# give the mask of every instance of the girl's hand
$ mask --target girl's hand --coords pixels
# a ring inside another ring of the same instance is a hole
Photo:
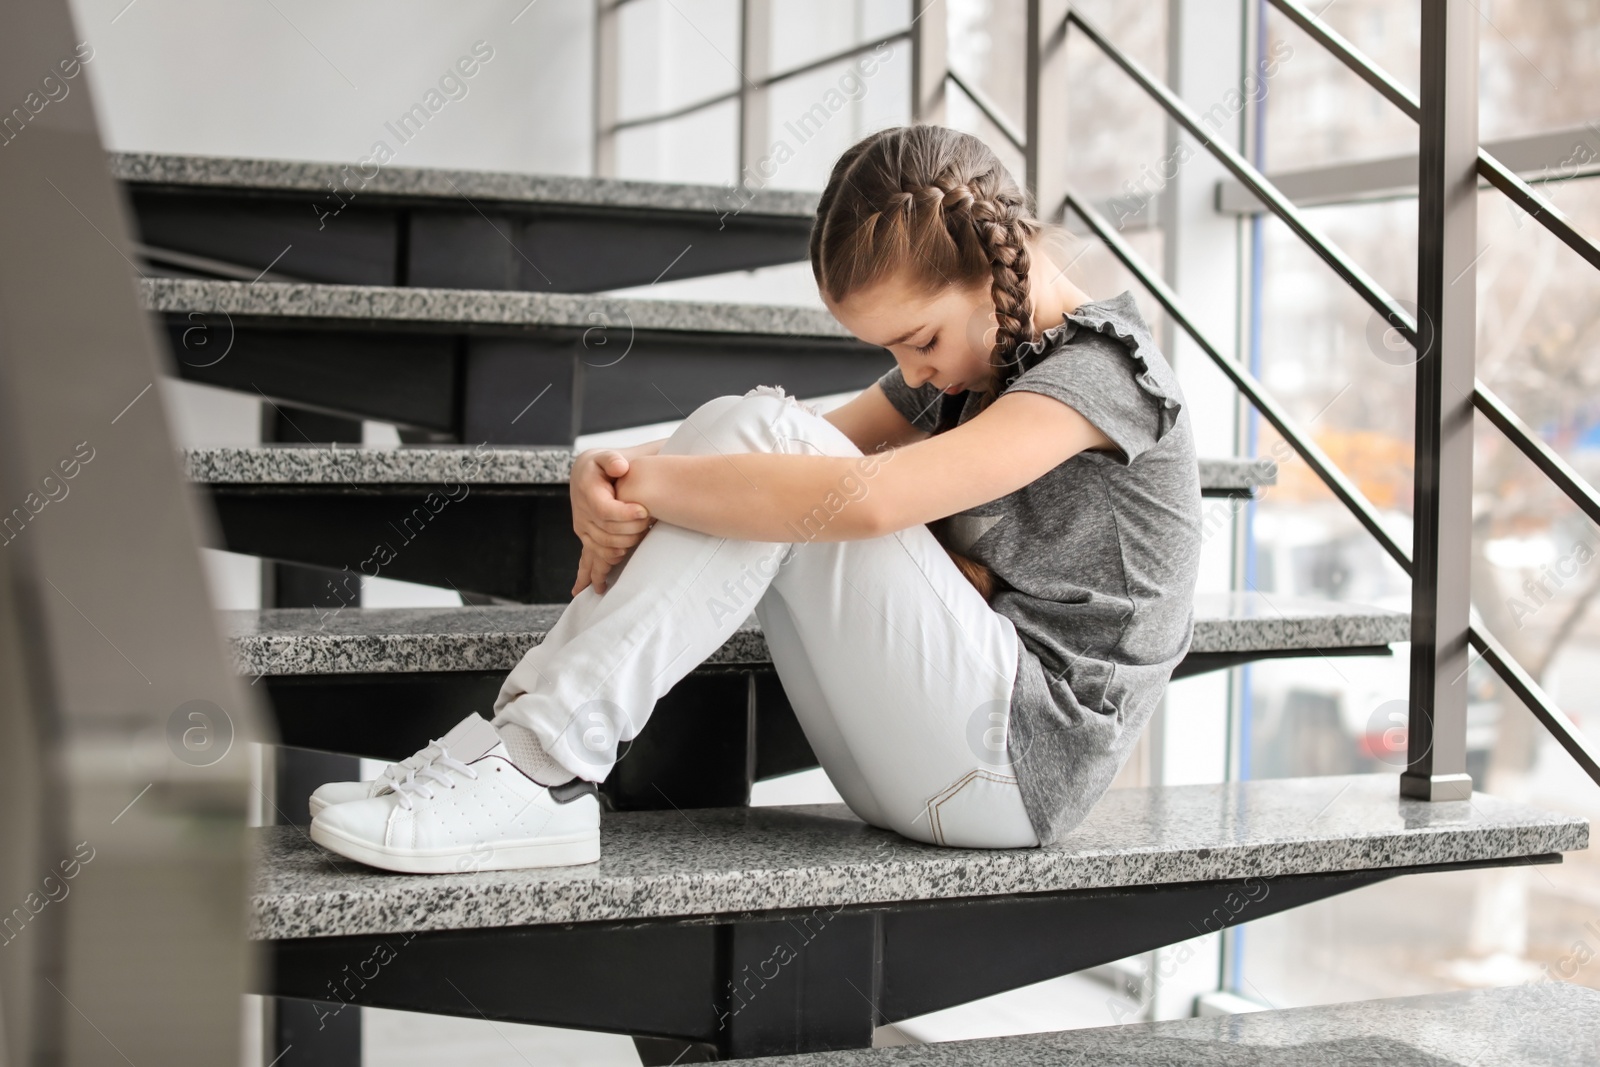
[[[592,583],[598,592],[604,592],[606,575],[640,542],[652,523],[644,507],[619,500],[616,494],[616,481],[627,473],[630,465],[625,455],[615,450],[600,449],[584,452],[575,458],[570,478],[570,491],[574,530],[584,547],[573,596]]]
[[[580,560],[577,579],[572,592],[573,597],[592,584],[597,593],[603,594],[607,589],[611,572],[620,568],[620,564],[616,565],[608,563],[594,555],[588,548],[584,548]]]

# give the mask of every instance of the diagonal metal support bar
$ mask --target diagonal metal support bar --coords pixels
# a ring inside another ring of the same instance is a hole
[[[1262,384],[1241,365],[1224,357],[1203,334],[1182,307],[1176,294],[1141,261],[1137,255],[1095,209],[1069,190],[1064,204],[1084,221],[1216,365],[1247,398],[1408,575],[1412,572],[1411,556],[1384,527],[1374,507],[1333,461],[1295,426],[1287,412],[1266,392]]]
[[[1420,121],[1422,111],[1419,99],[1390,77],[1347,40],[1294,0],[1268,0],[1272,5],[1381,95],[1414,121]],[[1593,266],[1600,269],[1600,245],[1576,228],[1569,218],[1516,174],[1480,146],[1477,153],[1477,172]]]
[[[1600,269],[1600,245],[1576,228],[1568,217],[1520,177],[1480,148],[1478,156],[1477,171],[1550,232],[1593,266]]]
[[[1504,648],[1479,621],[1469,628],[1469,641],[1496,673],[1592,779],[1600,785],[1600,750],[1585,737],[1574,722],[1552,701],[1539,685]]]
[[[1373,63],[1342,35],[1294,0],[1266,0],[1275,8],[1371,87],[1414,121],[1420,121],[1421,106],[1416,96]]]
[[[1214,135],[1205,129],[1199,117],[1163,83],[1149,74],[1141,65],[1114,46],[1074,8],[1068,15],[1068,21],[1079,29],[1178,123],[1232,172],[1234,176],[1277,216],[1375,310],[1415,348],[1426,347],[1426,339],[1419,339],[1416,321],[1381,286],[1356,263],[1309,225],[1300,210],[1235,150],[1215,140]]]
[[[1534,463],[1593,522],[1600,525],[1600,494],[1559,455],[1535,435],[1529,427],[1481,380],[1476,382],[1473,394],[1473,405]]]
[[[1003,113],[998,104],[977,86],[969,82],[952,68],[947,75],[950,81],[954,83],[1007,139],[1019,151],[1027,152],[1026,135]]]

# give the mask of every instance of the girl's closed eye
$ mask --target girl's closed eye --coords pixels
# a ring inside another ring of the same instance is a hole
[[[926,346],[914,346],[915,350],[920,354],[926,354],[930,352],[936,347],[939,336],[936,333]]]

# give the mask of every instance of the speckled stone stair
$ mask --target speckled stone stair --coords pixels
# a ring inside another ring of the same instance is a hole
[[[567,479],[573,454],[566,448],[476,445],[373,447],[334,445],[268,445],[188,450],[183,459],[191,480],[207,487],[221,523],[222,546],[239,553],[351,572],[413,581],[527,603],[567,601],[579,558],[579,542],[572,532]],[[1201,461],[1200,474],[1206,495],[1240,500],[1275,482],[1276,466],[1269,460],[1217,459]],[[1207,523],[1223,520],[1231,503],[1208,503]]]
[[[843,805],[610,813],[602,820],[602,857],[598,864],[575,867],[400,877],[342,859],[315,845],[296,827],[256,829],[260,863],[249,906],[252,938],[290,939],[652,919],[983,898],[1009,895],[1480,863],[1549,855],[1588,847],[1587,821],[1478,793],[1469,801],[1429,803],[1401,798],[1393,775],[1361,775],[1111,791],[1065,840],[1047,848],[972,851],[924,845],[858,821]]]
[[[268,692],[282,745],[391,760],[408,755],[443,733],[469,710],[490,711],[506,674],[529,648],[541,642],[561,611],[561,605],[491,606],[421,609],[328,608],[222,612],[238,670]],[[818,765],[772,663],[759,627],[752,616],[729,639],[658,700],[650,725],[603,787],[618,809],[748,804],[754,783]],[[1408,616],[1387,610],[1254,594],[1199,596],[1193,649],[1176,673],[1194,674],[1260,658],[1385,653],[1389,643],[1408,639]]]
[[[485,289],[146,278],[139,283],[142,304],[164,322],[178,372],[183,378],[353,418],[371,418],[468,442],[571,445],[578,434],[679,419],[707,399],[764,384],[783,384],[793,395],[818,396],[864,388],[894,364],[887,350],[858,341],[823,310],[790,306],[642,299]]]
[[[435,445],[367,446],[327,444],[268,444],[256,446],[228,446],[184,449],[182,454],[186,476],[195,483],[213,485],[304,486],[357,486],[462,484],[477,485],[566,485],[575,451],[561,447]],[[1200,458],[1199,467],[1202,495],[1209,497],[1243,497],[1276,483],[1276,463],[1270,459],[1226,458]]]
[[[582,867],[409,876],[377,871],[326,852],[293,826],[253,830],[258,859],[248,906],[248,932],[271,957],[260,992],[328,1002],[326,1011],[357,1004],[654,1036],[670,1060],[696,1049],[723,1059],[834,1049],[869,1049],[880,1026],[1098,965],[1411,873],[1560,862],[1560,853],[1588,847],[1585,820],[1487,796],[1434,804],[1399,798],[1395,775],[1374,775],[1111,791],[1067,837],[1045,848],[1000,850],[937,848],[866,825],[841,805],[700,809],[689,805],[602,816],[602,858]],[[1211,1059],[1164,1062],[1217,1064],[1284,1062],[1244,1058],[1236,1046],[1217,1046]],[[1047,1049],[1035,1057],[995,1060],[1005,1063],[1105,1063],[1119,1060],[1057,1058]],[[888,1062],[914,1062],[930,1049],[873,1052]],[[1294,1065],[1317,1062],[1296,1048]]]
[[[798,306],[649,299],[539,292],[509,292],[462,288],[259,282],[145,277],[140,284],[140,296],[148,311],[180,316],[224,313],[237,319],[333,321],[354,325],[466,326],[527,328],[548,327],[587,331],[597,327],[614,332],[632,329],[699,334],[854,339],[841,325],[825,311]],[[855,346],[890,359],[884,350],[855,341]]]
[[[886,1067],[910,1063],[925,1067],[1354,1067],[1589,1067],[1600,1060],[1600,991],[1563,982],[1342,1003],[1215,1017],[1102,1027],[1008,1037],[763,1058],[764,1067]]]
[[[240,673],[257,676],[489,671],[509,671],[528,648],[540,643],[562,609],[560,605],[494,606],[443,608],[276,609],[221,612]],[[1383,608],[1256,594],[1198,594],[1191,656],[1296,652],[1307,655],[1337,654],[1353,648],[1368,651],[1409,639],[1409,615]],[[708,659],[706,665],[766,664],[771,661],[758,625],[753,616]]]
[[[110,154],[111,173],[128,192],[147,260],[160,269],[250,280],[269,265],[275,278],[353,283],[587,292],[804,260],[817,194],[774,190],[743,191],[722,186],[379,165],[130,153]]]

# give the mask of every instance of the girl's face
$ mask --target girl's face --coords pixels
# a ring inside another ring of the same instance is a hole
[[[909,284],[904,275],[896,275],[834,303],[824,298],[825,305],[848,330],[863,341],[890,349],[908,385],[914,388],[931,382],[949,394],[982,387],[995,376],[989,362],[996,326],[988,285],[963,290],[951,285],[928,297]]]

